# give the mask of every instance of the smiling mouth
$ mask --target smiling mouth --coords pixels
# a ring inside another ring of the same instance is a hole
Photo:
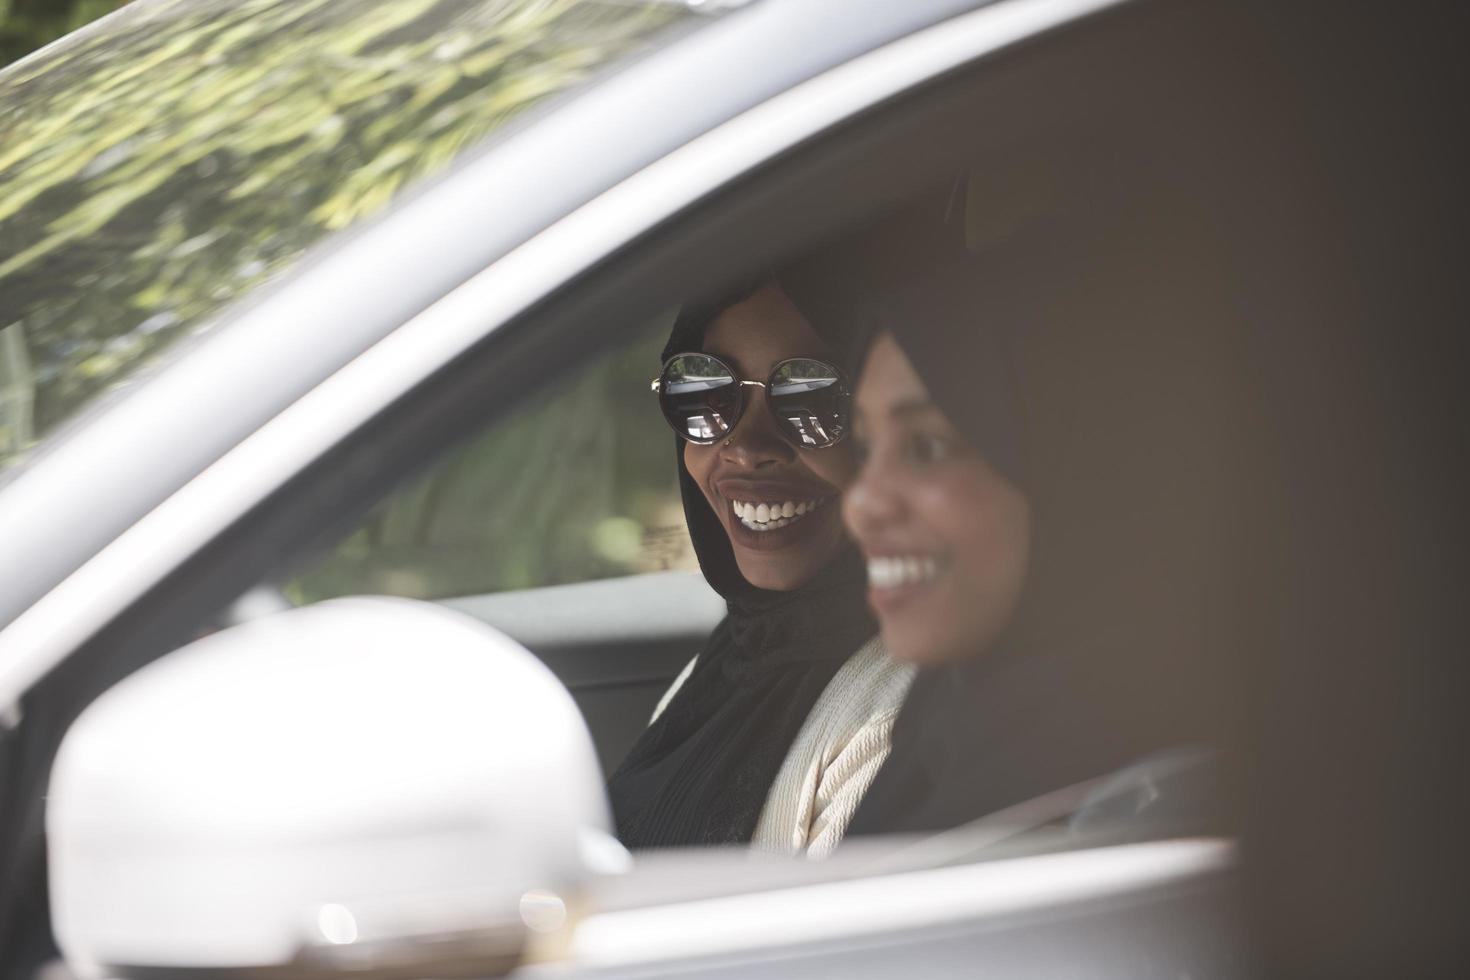
[[[924,585],[934,580],[943,569],[943,563],[935,557],[918,555],[910,556],[890,556],[869,557],[867,564],[869,589],[880,592]]]
[[[734,515],[745,528],[759,532],[771,531],[788,526],[799,521],[822,506],[827,498],[817,498],[812,500],[767,502],[731,501]]]

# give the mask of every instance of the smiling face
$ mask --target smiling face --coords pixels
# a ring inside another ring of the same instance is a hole
[[[747,386],[744,410],[730,437],[707,447],[685,442],[683,462],[727,532],[739,570],[749,583],[761,589],[788,591],[804,585],[835,556],[845,540],[838,504],[839,491],[855,471],[847,442],[823,449],[796,449],[781,437],[772,419],[763,387]],[[766,381],[776,363],[792,357],[812,357],[830,361],[834,358],[807,321],[778,286],[767,286],[721,313],[706,332],[703,350],[721,358],[744,379]]]
[[[1025,495],[984,460],[940,410],[893,336],[883,333],[874,344],[862,374],[856,395],[855,434],[866,455],[859,474],[842,503],[845,521],[869,563],[869,602],[879,618],[886,646],[898,658],[929,664],[982,654],[1011,620],[1025,579],[1030,547],[1029,505]]]

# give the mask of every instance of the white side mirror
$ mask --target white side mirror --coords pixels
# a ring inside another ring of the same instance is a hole
[[[149,666],[109,691],[82,715],[63,741],[53,773],[47,811],[52,912],[56,937],[70,966],[82,976],[128,975],[171,969],[288,967],[360,977],[488,975],[514,966],[530,925],[541,927],[594,871],[610,871],[627,856],[608,835],[608,810],[592,742],[569,694],[537,659],[506,637],[457,613],[403,600],[349,598],[292,611],[217,633]]]

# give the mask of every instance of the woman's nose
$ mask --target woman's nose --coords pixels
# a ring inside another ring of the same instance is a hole
[[[862,465],[855,480],[845,490],[841,503],[843,519],[851,534],[861,543],[864,537],[873,535],[894,524],[901,518],[904,508],[901,488],[871,455]]]
[[[733,431],[720,445],[721,458],[735,465],[750,469],[790,461],[795,455],[795,449],[782,438],[766,404],[764,391],[758,391],[747,396],[748,401]]]

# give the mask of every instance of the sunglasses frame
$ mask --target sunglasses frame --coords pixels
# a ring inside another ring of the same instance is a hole
[[[766,381],[746,380],[739,377],[737,372],[720,357],[701,351],[684,351],[670,355],[664,362],[658,375],[650,384],[651,391],[659,395],[662,404],[663,393],[662,388],[665,375],[670,365],[679,358],[689,356],[706,357],[725,368],[739,391],[738,409],[726,433],[704,440],[695,438],[680,430],[661,407],[661,413],[677,436],[695,445],[706,446],[714,445],[731,437],[745,413],[747,406],[744,390],[748,385],[770,390],[772,380],[784,365],[797,361],[812,361],[831,368],[850,403],[852,396],[852,387],[845,373],[836,365],[821,358],[802,356],[786,358],[773,365]],[[846,439],[848,432],[846,428],[833,440],[825,445],[815,446],[798,443],[788,433],[779,418],[775,418],[774,409],[768,397],[765,407],[776,422],[776,428],[783,440],[797,449],[819,451],[835,447]]]

